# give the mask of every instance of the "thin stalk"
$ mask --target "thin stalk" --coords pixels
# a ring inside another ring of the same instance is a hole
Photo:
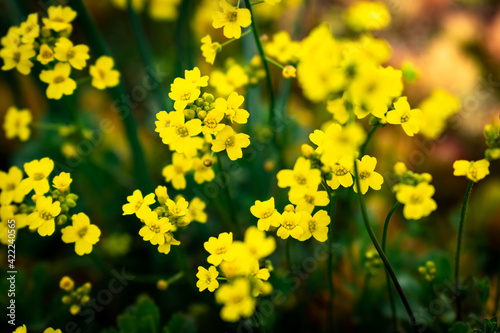
[[[266,59],[264,51],[259,35],[253,12],[252,7],[250,0],[245,0],[245,5],[251,13],[251,17],[252,23],[251,22],[252,29],[254,36],[255,42],[265,70],[266,74],[266,79],[268,87],[270,100],[269,124],[271,125],[274,117],[275,119],[275,104],[274,95],[271,76],[270,72],[269,67],[265,59]]]
[[[241,34],[240,38],[234,38],[227,41],[222,44],[221,43],[221,48],[222,48],[230,44],[235,41],[239,40],[243,37],[250,33],[253,29],[251,28]]]
[[[89,76],[81,78],[80,78],[76,80],[77,87],[78,86],[89,82],[93,79]]]
[[[498,312],[500,300],[500,268],[497,275],[496,294],[494,305],[493,316],[496,316]]]
[[[334,212],[337,199],[337,197],[331,189],[327,184],[325,180],[321,181],[323,186],[327,192],[330,199],[329,208],[330,221],[329,230],[328,240],[329,244],[328,259],[327,267],[328,277],[329,293],[330,295],[328,307],[328,316],[327,314],[328,322],[328,331],[333,333],[333,328],[334,294],[333,271],[333,234],[334,236],[333,229]]]
[[[226,178],[226,182],[223,186],[227,202],[227,205],[229,212],[232,224],[235,230],[236,236],[240,237],[242,234],[238,221],[237,215],[230,191],[229,184],[229,174],[225,170],[220,154],[219,153],[217,160],[217,164],[219,167],[221,174]]]
[[[184,272],[182,271],[179,272],[167,279],[167,286],[169,286],[179,280],[184,276]]]
[[[129,96],[126,91],[122,82],[117,86],[109,90],[116,104],[121,111],[120,113],[133,158],[133,168],[136,181],[139,188],[148,193],[153,192],[153,187],[149,175],[143,151],[138,137],[136,121],[129,104],[122,101]],[[73,7],[78,13],[77,21],[79,20],[80,25],[92,50],[98,56],[106,55],[110,56],[112,54],[108,51],[104,41],[88,12],[82,0],[75,0],[71,2]]]
[[[249,4],[252,6],[253,6],[266,2],[263,0],[261,1],[257,1]]]
[[[132,4],[132,0],[127,0],[127,10],[132,26],[134,34],[139,50],[141,57],[146,69],[150,69],[148,72],[151,76],[155,83],[152,88],[156,96],[156,98],[162,110],[167,110],[167,104],[165,99],[165,95],[162,91],[161,87],[160,82],[155,72],[154,67],[154,62],[151,50],[147,42],[146,35],[145,34],[138,16]]]
[[[375,235],[371,225],[369,221],[365,203],[364,200],[363,195],[361,192],[360,184],[359,180],[358,167],[356,160],[354,162],[355,177],[357,190],[357,195],[361,211],[362,218],[365,225],[367,231],[372,242],[383,262],[388,272],[409,316],[410,322],[415,332],[419,332],[412,309],[403,291],[391,265],[380,245]]]
[[[457,306],[456,311],[457,311],[456,315],[457,321],[460,321],[462,317],[461,310],[462,310],[461,297],[460,298],[458,287],[460,258],[462,241],[465,222],[467,207],[472,187],[474,183],[472,180],[469,180],[466,191],[462,206],[457,243],[457,247],[455,261],[455,295],[457,296],[457,300],[456,304]]]
[[[274,60],[270,58],[266,57],[265,60],[270,63],[274,65],[282,70],[284,69],[284,66],[280,64]]]
[[[370,140],[375,132],[379,126],[378,122],[377,124],[375,124],[368,134],[366,139],[365,141],[360,148],[360,159],[364,154],[367,146],[370,141]]]
[[[394,297],[393,294],[389,275],[386,269],[386,275],[387,289],[391,308],[393,327],[395,332],[397,332],[397,315]],[[383,231],[382,244],[382,249],[385,254],[386,248],[387,233],[388,229],[390,220],[393,214],[400,205],[401,204],[397,201],[389,212],[386,218]]]

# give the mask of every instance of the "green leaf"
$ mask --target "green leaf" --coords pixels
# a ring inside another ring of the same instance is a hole
[[[165,328],[164,332],[173,333],[179,332],[188,333],[195,333],[196,331],[194,323],[192,319],[192,318],[186,316],[182,314],[178,313],[173,316],[172,317]]]
[[[486,276],[484,279],[480,280],[474,278],[474,281],[478,291],[479,297],[481,304],[485,305],[489,297],[490,291],[490,287],[489,280]]]
[[[484,329],[484,333],[496,333],[497,331],[497,318],[496,316],[490,319],[485,318]]]
[[[159,333],[160,318],[159,309],[151,299],[145,295],[141,295],[137,300],[135,305],[131,307],[123,314],[119,316],[117,320],[120,333]]]
[[[448,333],[469,333],[471,330],[470,326],[468,324],[461,322],[456,322],[448,331]]]

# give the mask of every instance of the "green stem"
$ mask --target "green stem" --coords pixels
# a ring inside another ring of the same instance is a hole
[[[250,33],[253,29],[251,28],[241,34],[240,38],[234,38],[227,41],[222,44],[221,43],[221,48],[222,48],[232,43],[233,42],[238,40]]]
[[[366,148],[376,130],[379,126],[378,122],[377,124],[375,124],[368,134],[366,139],[365,141],[360,148],[360,158],[364,155]]]
[[[68,125],[61,124],[43,123],[33,122],[35,123],[31,123],[31,127],[42,130],[53,131],[60,131],[58,130],[62,127],[66,127]]]
[[[92,77],[88,76],[86,77],[80,78],[76,80],[76,82],[77,86],[78,86],[82,84],[84,84],[91,81],[92,79]]]
[[[270,63],[274,65],[282,70],[284,69],[284,66],[280,64],[274,60],[270,58],[266,57],[265,60]]]
[[[121,102],[129,96],[121,81],[118,86],[109,89],[111,94],[117,105],[122,112],[121,118],[124,124],[125,130],[129,143],[133,158],[134,173],[138,188],[148,193],[153,192],[153,187],[149,175],[143,151],[138,137],[136,121],[131,108],[127,102]],[[78,13],[77,21],[79,20],[80,25],[92,50],[98,56],[106,55],[110,56],[110,52],[108,51],[103,39],[88,12],[82,0],[75,0],[71,2],[73,7]]]
[[[154,81],[153,90],[156,96],[156,98],[162,110],[167,110],[167,104],[165,99],[165,95],[162,91],[160,81],[157,76],[154,69],[154,62],[150,47],[147,42],[146,35],[143,29],[138,16],[132,4],[132,0],[127,0],[127,10],[130,20],[132,24],[134,34],[139,50],[142,60],[145,66],[150,69],[148,72],[151,76],[153,81]]]
[[[292,268],[291,255],[291,236],[289,236],[286,240],[286,250],[285,248],[286,256],[286,260],[288,268],[290,271],[291,274],[293,272]]]
[[[167,279],[167,286],[169,286],[179,280],[184,276],[184,272],[182,271],[181,271]]]
[[[260,1],[258,1],[251,3],[250,2],[250,6],[254,6],[265,2],[264,0]]]
[[[327,314],[328,322],[328,331],[333,333],[333,328],[334,294],[333,271],[333,245],[334,247],[333,238],[333,224],[335,208],[337,197],[331,189],[327,184],[325,180],[321,181],[323,186],[327,192],[330,199],[329,208],[329,212],[330,220],[328,242],[329,242],[328,261],[327,265],[328,277],[329,293],[330,295],[328,307],[328,316]]]
[[[500,300],[500,267],[497,275],[496,294],[494,305],[493,316],[496,316],[498,312]]]
[[[371,225],[369,221],[365,203],[361,191],[359,179],[358,168],[357,162],[355,159],[354,164],[355,177],[357,190],[357,195],[361,211],[362,218],[369,236],[379,255],[384,263],[386,269],[389,274],[409,316],[410,322],[415,332],[419,332],[412,309],[404,293],[396,276],[390,263],[380,245],[375,235]]]
[[[458,286],[459,274],[460,257],[461,251],[461,246],[465,221],[468,202],[470,195],[472,187],[474,183],[472,180],[469,180],[466,191],[462,206],[459,228],[455,261],[455,295],[457,299],[456,306],[457,306],[456,311],[457,311],[456,315],[457,321],[460,321],[462,317],[461,311],[462,309],[461,302],[461,298],[459,294]]]
[[[391,308],[393,327],[395,332],[397,332],[397,315],[395,303],[393,294],[389,275],[386,269],[386,277],[387,289]],[[401,204],[397,201],[389,212],[386,218],[383,231],[382,244],[382,250],[386,253],[386,247],[387,233],[391,217],[396,210]]]
[[[221,175],[225,178],[226,182],[223,184],[225,196],[226,196],[227,204],[232,224],[235,230],[236,237],[242,237],[242,233],[238,221],[237,214],[235,208],[235,204],[233,200],[230,192],[229,183],[229,173],[225,171],[222,160],[220,154],[218,154],[217,159],[217,164],[219,167]]]
[[[265,59],[266,59],[264,51],[259,35],[256,23],[255,21],[256,17],[254,16],[250,1],[251,0],[245,0],[245,5],[251,13],[251,17],[252,23],[251,23],[255,41],[259,54],[262,60],[263,65],[266,73],[266,78],[269,91],[270,102],[269,123],[272,126],[272,121],[275,116],[275,104],[273,88],[271,76],[270,72],[269,67]]]

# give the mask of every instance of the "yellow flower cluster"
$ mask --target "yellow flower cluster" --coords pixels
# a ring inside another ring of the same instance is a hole
[[[406,165],[402,162],[397,162],[394,168],[396,175],[399,179],[399,182],[392,188],[396,194],[396,198],[400,203],[404,204],[403,213],[406,219],[418,220],[431,214],[435,210],[437,209],[437,204],[432,197],[435,192],[435,188],[429,183],[432,181],[432,177],[429,173],[417,174],[407,169]]]
[[[158,245],[158,252],[168,254],[173,246],[181,245],[180,242],[174,238],[174,233],[186,227],[193,221],[205,223],[207,219],[207,215],[204,211],[206,204],[200,199],[196,197],[190,202],[186,201],[185,198],[179,195],[173,200],[169,197],[165,186],[158,186],[153,193],[143,196],[141,190],[135,190],[132,195],[127,197],[128,203],[123,205],[123,215],[135,215],[144,224],[139,231],[139,235],[146,241],[148,241],[153,245]],[[153,209],[150,206],[157,202],[158,206]]]
[[[460,100],[443,90],[439,89],[434,91],[433,91],[431,95],[420,103],[418,108],[422,111],[422,124],[426,125],[421,127],[421,134],[430,139],[434,139],[438,138],[446,127],[446,121],[460,109],[461,105]]]
[[[488,147],[485,153],[485,158],[488,160],[495,160],[500,159],[500,122],[495,122],[492,124],[485,125],[484,132],[486,139],[486,143]]]
[[[75,45],[69,38],[73,29],[72,22],[78,14],[69,7],[60,5],[48,7],[48,17],[43,17],[41,23],[37,13],[30,14],[27,19],[18,26],[12,26],[1,40],[0,56],[5,64],[0,68],[5,71],[13,69],[24,75],[29,75],[36,59],[44,68],[39,75],[40,80],[48,85],[46,94],[49,99],[60,99],[64,95],[72,95],[77,87],[77,83],[71,76],[72,69],[82,70],[86,67],[89,57],[89,46],[82,44]],[[92,85],[98,89],[116,86],[119,82],[119,72],[113,69],[114,65],[113,59],[104,56],[97,59],[96,64],[91,66],[89,71],[92,78]]]
[[[69,173],[63,172],[53,178],[51,187],[49,181],[49,177],[54,168],[54,162],[48,158],[38,159],[24,164],[24,170],[28,176],[24,179],[22,170],[13,165],[8,172],[0,171],[0,215],[2,222],[0,226],[0,241],[5,244],[9,241],[7,234],[7,221],[15,220],[16,230],[28,226],[30,230],[36,230],[40,236],[51,236],[55,231],[56,225],[64,225],[68,220],[70,209],[76,206],[78,196],[70,191],[70,186],[72,179]],[[89,218],[83,212],[72,216],[73,225],[62,229],[62,240],[66,243],[75,243],[75,251],[78,255],[89,254],[92,250],[92,246],[99,241],[100,231],[98,227],[90,224]],[[33,191],[30,202],[26,197]]]
[[[418,269],[419,273],[424,277],[427,282],[432,282],[435,278],[437,274],[437,272],[435,264],[433,261],[427,261],[424,266],[420,266]]]
[[[132,5],[135,11],[140,12],[144,10],[147,6],[147,11],[151,18],[158,21],[172,21],[177,19],[178,15],[178,8],[182,0],[132,0]],[[127,0],[111,0],[112,4],[118,8],[125,10],[127,9]]]
[[[16,329],[13,333],[26,333],[28,332],[26,326],[27,325],[24,325],[17,328]],[[61,333],[63,332],[59,329],[54,329],[50,327],[43,331],[43,333]]]
[[[18,137],[22,141],[27,141],[30,137],[31,133],[30,126],[32,119],[32,115],[29,109],[22,109],[20,110],[14,106],[13,106],[8,109],[4,119],[3,126],[7,139],[12,139]]]
[[[208,269],[199,266],[197,276],[198,280],[197,285],[200,291],[207,289],[211,292],[215,292],[215,297],[218,303],[222,304],[221,317],[224,321],[235,322],[242,318],[249,318],[255,310],[256,298],[260,295],[266,295],[272,293],[272,285],[267,281],[270,276],[270,268],[262,266],[261,262],[267,257],[273,253],[276,247],[275,239],[269,236],[255,227],[249,227],[245,233],[243,241],[233,241],[233,233],[222,233],[217,237],[210,237],[204,245],[205,250],[210,254],[206,261],[211,265]],[[228,281],[220,286],[218,278]]]
[[[91,290],[91,284],[88,282],[79,287],[75,289],[75,285],[73,280],[69,276],[65,276],[59,281],[60,288],[67,292],[62,298],[62,303],[67,306],[68,306],[71,314],[74,315],[78,314],[83,306],[84,306],[88,303],[90,299],[89,295]]]

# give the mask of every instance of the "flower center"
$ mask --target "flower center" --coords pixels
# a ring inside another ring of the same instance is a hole
[[[78,232],[78,236],[81,238],[82,238],[87,234],[88,228],[89,227],[84,226],[86,227],[81,228]]]
[[[218,247],[215,252],[217,255],[221,255],[225,253],[226,253],[227,250],[225,246],[221,246],[223,247]]]
[[[274,211],[275,210],[269,210],[267,211],[263,213],[262,212],[261,218],[263,219],[268,218],[273,215]]]
[[[235,22],[237,21],[237,17],[238,15],[236,11],[231,13],[230,13],[228,17],[229,22]]]
[[[181,95],[181,100],[186,101],[190,100],[191,96],[191,92],[187,92]]]
[[[295,174],[294,179],[295,177],[296,182],[301,185],[302,185],[306,184],[307,180],[306,181],[306,177],[305,177],[301,174]]]
[[[234,136],[230,136],[230,137],[226,139],[225,144],[226,148],[228,148],[234,146],[235,143]]]
[[[56,77],[55,77],[53,82],[56,84],[57,84],[61,83],[65,81],[65,78],[62,76],[58,76]]]
[[[135,211],[138,211],[141,207],[143,203],[143,200],[138,200],[136,203],[135,207]]]
[[[75,57],[75,53],[73,49],[72,49],[68,51],[67,56],[68,60],[73,58]]]
[[[364,171],[359,174],[360,179],[366,179],[370,177],[371,173],[366,171]]]
[[[46,51],[42,53],[42,57],[48,59],[52,58],[52,53],[48,51]]]
[[[413,204],[419,204],[423,202],[422,197],[417,194],[412,194],[414,195],[411,195],[410,199],[410,203]]]
[[[410,117],[409,116],[407,113],[404,113],[401,117],[401,123],[405,123],[408,122]]]
[[[15,52],[13,55],[13,60],[15,63],[19,63],[21,59],[21,53],[19,52]]]
[[[316,221],[313,219],[312,218],[309,222],[309,230],[312,234],[316,229]]]
[[[35,173],[33,178],[34,178],[35,181],[38,181],[44,179],[45,177],[43,173]]]
[[[177,129],[177,134],[181,137],[187,137],[189,135],[188,130],[185,126],[179,126]]]
[[[206,118],[204,121],[205,126],[206,126],[211,129],[215,129],[216,128],[218,124],[216,120],[213,118]]]
[[[337,176],[343,176],[347,174],[349,172],[345,167],[338,165],[335,170],[334,173]]]
[[[45,211],[41,211],[39,214],[40,218],[41,218],[47,221],[53,219],[53,216],[49,213],[51,212]]]
[[[155,233],[159,233],[161,229],[159,225],[155,224],[150,224],[149,227],[150,230]]]
[[[285,229],[290,230],[294,229],[296,227],[296,223],[292,220],[284,220],[284,221],[283,225],[282,225]]]
[[[16,184],[14,183],[8,183],[6,186],[5,190],[7,191],[11,191],[15,189],[16,188]]]
[[[308,195],[307,194],[304,196],[304,200],[309,204],[314,204],[315,199],[314,196]]]

